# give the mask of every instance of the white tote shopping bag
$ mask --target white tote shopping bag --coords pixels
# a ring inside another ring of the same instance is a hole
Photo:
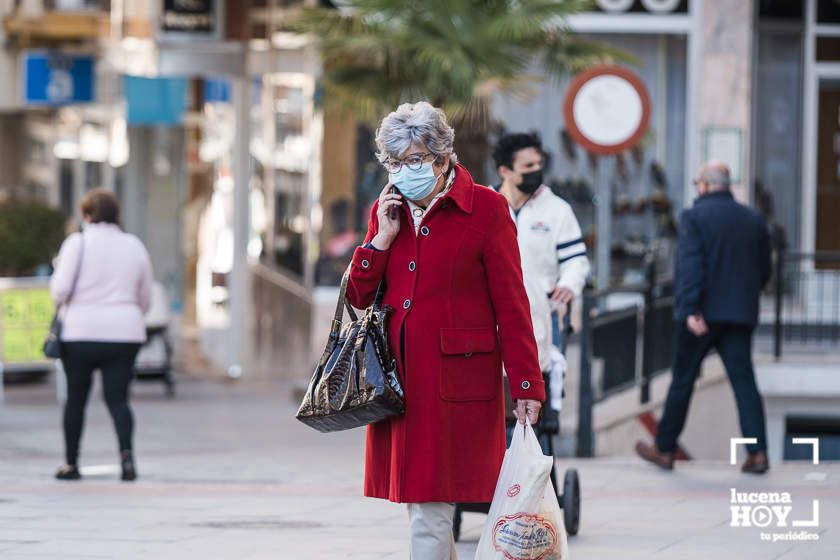
[[[559,505],[550,480],[554,457],[544,455],[531,425],[516,423],[510,447],[506,451],[487,521],[477,549],[476,560],[568,560],[568,544]]]

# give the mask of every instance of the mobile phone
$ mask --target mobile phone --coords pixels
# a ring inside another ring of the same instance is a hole
[[[397,219],[397,210],[396,206],[391,206],[389,210],[389,217],[392,221],[393,220]],[[398,192],[395,186],[392,185],[389,191],[390,195],[391,194],[399,193]]]

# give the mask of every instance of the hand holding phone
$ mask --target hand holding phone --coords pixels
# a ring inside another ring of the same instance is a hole
[[[389,217],[392,221],[397,219],[397,210],[396,206],[392,206],[389,210]],[[389,190],[389,194],[398,194],[396,187],[392,185]]]
[[[400,222],[397,208],[403,204],[402,197],[398,190],[394,186],[389,183],[382,190],[378,204],[377,214],[378,224],[378,231],[371,241],[375,248],[382,250],[386,250],[397,235],[400,229]]]

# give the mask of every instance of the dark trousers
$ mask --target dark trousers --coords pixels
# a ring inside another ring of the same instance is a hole
[[[135,359],[141,345],[137,343],[95,342],[80,341],[62,343],[62,360],[67,380],[67,400],[64,408],[63,423],[66,459],[67,464],[76,465],[79,453],[79,444],[83,429],[86,407],[94,370],[99,369],[102,373],[104,398],[117,434],[120,452],[132,450],[133,418],[128,402],[129,386],[132,379]]]
[[[755,381],[751,352],[753,326],[719,323],[708,323],[709,332],[701,337],[695,337],[683,323],[676,326],[676,348],[672,373],[672,380],[668,393],[664,411],[659,424],[656,440],[657,447],[664,452],[674,452],[678,438],[684,427],[693,390],[703,359],[712,348],[716,349],[723,362],[735,396],[742,436],[757,438],[757,443],[748,445],[748,452],[753,453],[766,450],[766,432],[763,402]]]

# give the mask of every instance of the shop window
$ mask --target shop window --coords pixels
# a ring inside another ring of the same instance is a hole
[[[813,457],[813,448],[809,445],[793,444],[792,438],[819,438],[819,461],[825,461],[840,460],[840,417],[834,416],[788,416],[786,420],[786,430],[783,460],[794,460],[811,461]]]
[[[305,186],[303,174],[283,171],[278,170],[275,174],[274,224],[273,239],[273,255],[276,265],[300,277],[304,276],[304,233],[308,225],[303,209]]]
[[[759,5],[759,17],[762,18],[802,21],[803,18],[804,2],[785,0],[760,0]]]
[[[311,84],[296,74],[279,73],[252,82],[251,141],[252,168],[251,189],[251,237],[248,250],[250,256],[300,282],[309,279],[314,259],[307,245],[312,242],[310,196],[310,172],[317,164],[313,162],[312,113]]]
[[[817,24],[840,24],[840,4],[838,4],[836,0],[817,0]]]
[[[816,42],[816,57],[817,61],[825,62],[840,61],[840,37],[817,37]]]
[[[754,199],[756,207],[765,217],[771,229],[773,241],[775,246],[800,247],[801,171],[802,85],[802,37],[800,31],[768,27],[760,30],[757,46],[757,60],[755,96],[756,107],[754,121],[755,162]]]
[[[837,217],[840,213],[840,81],[824,81],[819,86],[817,161],[816,240],[816,250],[840,251],[840,231],[837,227]],[[837,263],[826,263],[819,268],[837,268]]]
[[[275,118],[275,137],[276,147],[275,162],[278,166],[287,169],[305,170],[308,166],[308,142],[304,135],[304,118],[306,97],[304,91],[300,87],[277,86],[274,88],[273,107]]]

